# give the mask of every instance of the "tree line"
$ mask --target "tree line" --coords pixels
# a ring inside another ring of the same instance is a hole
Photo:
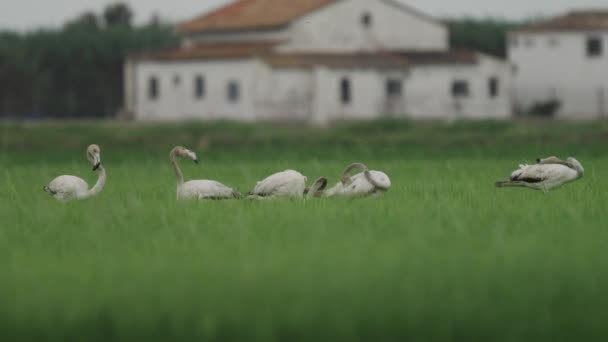
[[[171,25],[155,17],[143,25],[134,25],[132,8],[122,2],[107,6],[101,13],[85,12],[56,29],[43,29],[30,32],[0,31],[0,117],[25,118],[99,118],[115,116],[123,105],[123,65],[126,57],[132,53],[155,50],[175,46],[179,43]],[[451,31],[450,40],[452,47],[478,50],[501,57],[506,55],[506,31],[516,24],[505,20],[464,18],[445,20]]]
[[[23,33],[4,31],[0,32],[0,117],[43,118],[98,118],[112,116],[120,109],[123,103],[123,62],[130,53],[164,48],[176,44],[177,40],[173,33],[172,26],[153,18],[146,25],[133,26],[133,13],[127,5],[120,3],[107,6],[102,13],[87,12],[69,21],[59,29],[44,29]]]

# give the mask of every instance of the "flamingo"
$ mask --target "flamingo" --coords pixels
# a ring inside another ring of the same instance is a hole
[[[170,161],[173,166],[177,179],[177,200],[201,200],[205,199],[216,200],[241,198],[241,193],[216,181],[210,180],[194,180],[184,183],[184,178],[181,170],[177,162],[176,157],[186,157],[191,159],[196,163],[198,163],[197,155],[193,152],[181,146],[176,146],[170,153]]]
[[[106,173],[104,168],[101,164],[100,151],[100,147],[94,144],[87,147],[87,158],[93,167],[93,171],[99,171],[98,179],[94,187],[90,189],[86,181],[78,177],[69,175],[63,175],[56,178],[47,185],[43,187],[44,191],[48,193],[59,201],[83,200],[94,196],[100,193],[104,187],[106,180]]]
[[[341,181],[334,186],[323,193],[323,197],[355,197],[378,196],[386,192],[390,188],[391,184],[390,178],[383,172],[379,171],[369,170],[367,166],[361,163],[353,163],[347,167],[343,174]],[[361,169],[364,171],[353,176],[349,174],[356,169]]]
[[[326,187],[328,183],[327,179],[325,177],[321,177],[319,178],[313,182],[313,185],[309,188],[305,188],[304,192],[304,196],[307,198],[316,197],[323,197],[323,191]]]
[[[271,175],[256,184],[253,190],[249,192],[249,199],[255,199],[284,198],[302,198],[306,191],[306,187],[307,177],[295,170],[286,170]]]
[[[513,172],[509,180],[501,181],[495,183],[496,187],[502,188],[505,187],[525,187],[537,190],[541,190],[546,193],[563,185],[577,180],[584,176],[584,169],[580,162],[574,158],[570,157],[565,161],[553,156],[554,157],[542,158],[537,159],[537,164],[531,165],[520,165],[518,169]]]

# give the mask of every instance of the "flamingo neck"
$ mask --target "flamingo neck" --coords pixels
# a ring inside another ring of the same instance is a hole
[[[100,193],[103,189],[105,185],[106,179],[106,172],[104,167],[103,166],[99,166],[98,173],[99,171],[98,179],[96,183],[93,188],[90,189],[87,193],[85,197],[86,198],[92,197]]]
[[[179,186],[183,185],[184,181],[183,173],[182,172],[179,166],[174,152],[172,152],[170,158],[170,160],[175,172],[177,180],[177,185]]]

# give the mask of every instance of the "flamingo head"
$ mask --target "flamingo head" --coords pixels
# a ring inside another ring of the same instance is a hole
[[[87,149],[87,158],[93,167],[93,171],[95,171],[101,166],[100,147],[95,144],[91,144]]]
[[[581,163],[576,159],[572,157],[568,157],[567,162],[572,168],[576,170],[579,176],[579,178],[584,176],[584,173],[585,171]]]
[[[196,163],[198,163],[198,159],[196,153],[195,153],[190,150],[186,148],[181,146],[176,146],[172,151],[170,157],[173,158],[176,156],[184,157],[188,158],[192,160]]]

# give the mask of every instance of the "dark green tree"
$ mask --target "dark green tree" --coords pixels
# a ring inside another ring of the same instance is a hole
[[[113,26],[120,25],[130,27],[132,23],[133,14],[129,6],[124,3],[120,2],[114,4],[108,5],[105,9],[103,15],[105,22],[106,26]]]
[[[103,13],[124,13],[120,15],[103,16],[105,21],[110,16],[114,25],[99,25],[99,17],[89,11],[70,21],[60,30],[42,30],[26,33],[0,32],[0,116],[22,117],[38,115],[57,118],[68,117],[78,118],[89,117],[105,117],[114,115],[123,105],[123,66],[126,59],[130,54],[160,49],[172,46],[177,42],[171,26],[158,22],[137,27],[124,24],[130,22],[131,10],[127,7],[116,11],[117,5],[113,5]]]
[[[94,12],[85,12],[78,17],[73,20],[69,21],[65,24],[65,29],[84,29],[95,30],[99,29],[99,20],[97,16]]]
[[[447,19],[446,22],[450,30],[450,45],[454,48],[462,48],[481,51],[499,57],[506,57],[506,40],[507,32],[519,23],[501,19],[487,18],[485,19],[463,18],[461,19]]]

